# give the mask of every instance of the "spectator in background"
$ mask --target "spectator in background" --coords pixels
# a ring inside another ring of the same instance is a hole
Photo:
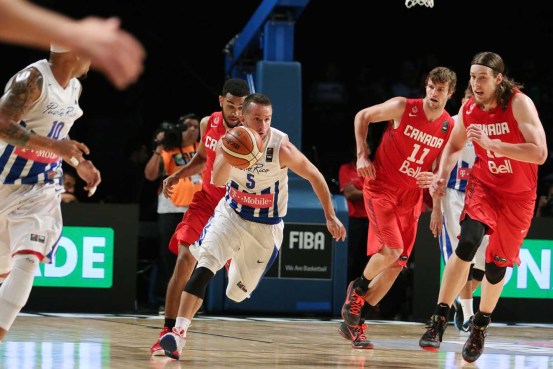
[[[199,145],[200,132],[199,127],[199,117],[193,114],[189,114],[181,117],[176,125],[163,123],[161,129],[156,133],[155,140],[156,146],[144,170],[146,179],[152,181],[171,175],[187,164],[196,153]],[[161,185],[158,191],[158,202],[157,209],[160,240],[159,251],[159,287],[162,291],[166,291],[168,282],[176,262],[176,256],[168,248],[171,238],[188,207],[195,192],[201,189],[202,183],[202,173],[183,178],[175,187],[171,198],[163,196]]]
[[[535,215],[535,217],[553,217],[553,183],[551,183],[548,188],[547,194],[539,197]]]
[[[351,151],[352,160],[341,165],[339,169],[339,181],[340,191],[345,197],[347,201],[348,213],[348,263],[347,267],[348,273],[348,282],[354,279],[362,273],[365,266],[368,261],[367,248],[368,219],[363,198],[363,178],[357,174],[355,148],[355,144]]]
[[[65,170],[62,179],[62,184],[64,188],[64,192],[61,195],[61,203],[79,202],[79,201],[75,193],[76,183],[76,178],[74,174]]]

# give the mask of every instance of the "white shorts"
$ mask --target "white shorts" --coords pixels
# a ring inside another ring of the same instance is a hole
[[[206,225],[198,241],[189,249],[198,261],[197,267],[205,267],[215,273],[223,267],[228,260],[232,259],[228,273],[229,282],[226,291],[227,297],[236,302],[240,302],[249,297],[256,287],[277,256],[283,240],[283,222],[273,225],[258,223],[242,219],[238,214],[228,206],[223,198],[216,207],[213,215]]]
[[[63,187],[58,184],[35,184],[31,185],[0,185],[0,274],[11,270],[11,259],[14,254],[23,251],[32,252],[43,258],[43,262],[47,263],[51,262],[52,255],[58,243],[61,236],[63,224],[60,204]]]
[[[441,253],[445,264],[456,248],[459,242],[458,238],[460,231],[460,215],[464,206],[465,193],[461,191],[455,190],[450,188],[446,188],[445,196],[442,199],[443,225],[442,234],[439,239]],[[473,260],[474,268],[484,271],[485,269],[485,253],[486,247],[489,241],[489,236],[486,235],[477,251]]]

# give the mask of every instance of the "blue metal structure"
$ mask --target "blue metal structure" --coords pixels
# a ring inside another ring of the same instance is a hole
[[[291,62],[294,56],[294,29],[295,23],[310,0],[264,0],[255,12],[240,34],[234,37],[225,47],[225,66],[226,74],[235,78],[244,78],[249,74],[254,74],[254,64],[257,60]]]
[[[346,290],[347,242],[333,240],[326,229],[326,220],[319,201],[308,182],[291,172],[289,176],[289,196],[288,213],[284,219],[285,229],[283,247],[276,262],[253,293],[252,298],[238,304],[224,297],[227,279],[223,270],[216,274],[208,289],[204,306],[209,313],[253,312],[318,314],[332,316],[339,316]],[[302,92],[301,64],[293,60],[294,54],[294,24],[310,0],[264,0],[241,32],[225,46],[225,70],[229,77],[246,79],[252,91],[264,93],[270,97],[273,105],[272,126],[287,133],[291,142],[301,150]],[[344,225],[348,226],[347,207],[344,196],[336,195],[333,199],[335,212]],[[299,234],[303,241],[311,245],[297,243]],[[325,242],[310,242],[314,237]]]

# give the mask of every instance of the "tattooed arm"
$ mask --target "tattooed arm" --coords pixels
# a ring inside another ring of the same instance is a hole
[[[13,79],[10,86],[5,93],[0,99],[0,139],[12,145],[34,150],[48,150],[68,161],[74,156],[80,162],[84,160],[83,153],[89,154],[89,150],[84,144],[71,140],[64,140],[60,141],[39,135],[33,133],[19,125],[19,121],[41,95],[43,86],[43,78],[39,71],[34,68],[29,68],[18,73]]]

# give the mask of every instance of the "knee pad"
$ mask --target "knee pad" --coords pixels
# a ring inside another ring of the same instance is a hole
[[[479,269],[473,269],[472,274],[473,280],[480,282],[482,281],[485,273],[483,270]]]
[[[183,290],[198,297],[201,299],[204,299],[206,289],[209,283],[212,279],[214,277],[214,273],[206,267],[198,267],[193,273],[185,287]]]
[[[505,275],[506,271],[506,267],[501,267],[496,265],[496,264],[492,262],[490,263],[486,263],[485,267],[485,271],[486,279],[487,279],[489,283],[494,285],[502,281]]]
[[[467,279],[467,281],[472,281],[473,279],[473,264],[471,264],[470,267]]]
[[[472,261],[481,243],[486,231],[486,226],[479,222],[473,220],[467,216],[461,224],[461,229],[459,243],[454,253],[462,260],[468,262]]]
[[[0,327],[8,331],[22,307],[26,304],[31,291],[34,279],[34,274],[39,262],[39,258],[33,254],[16,254],[13,259],[12,271],[5,280],[0,288]]]

